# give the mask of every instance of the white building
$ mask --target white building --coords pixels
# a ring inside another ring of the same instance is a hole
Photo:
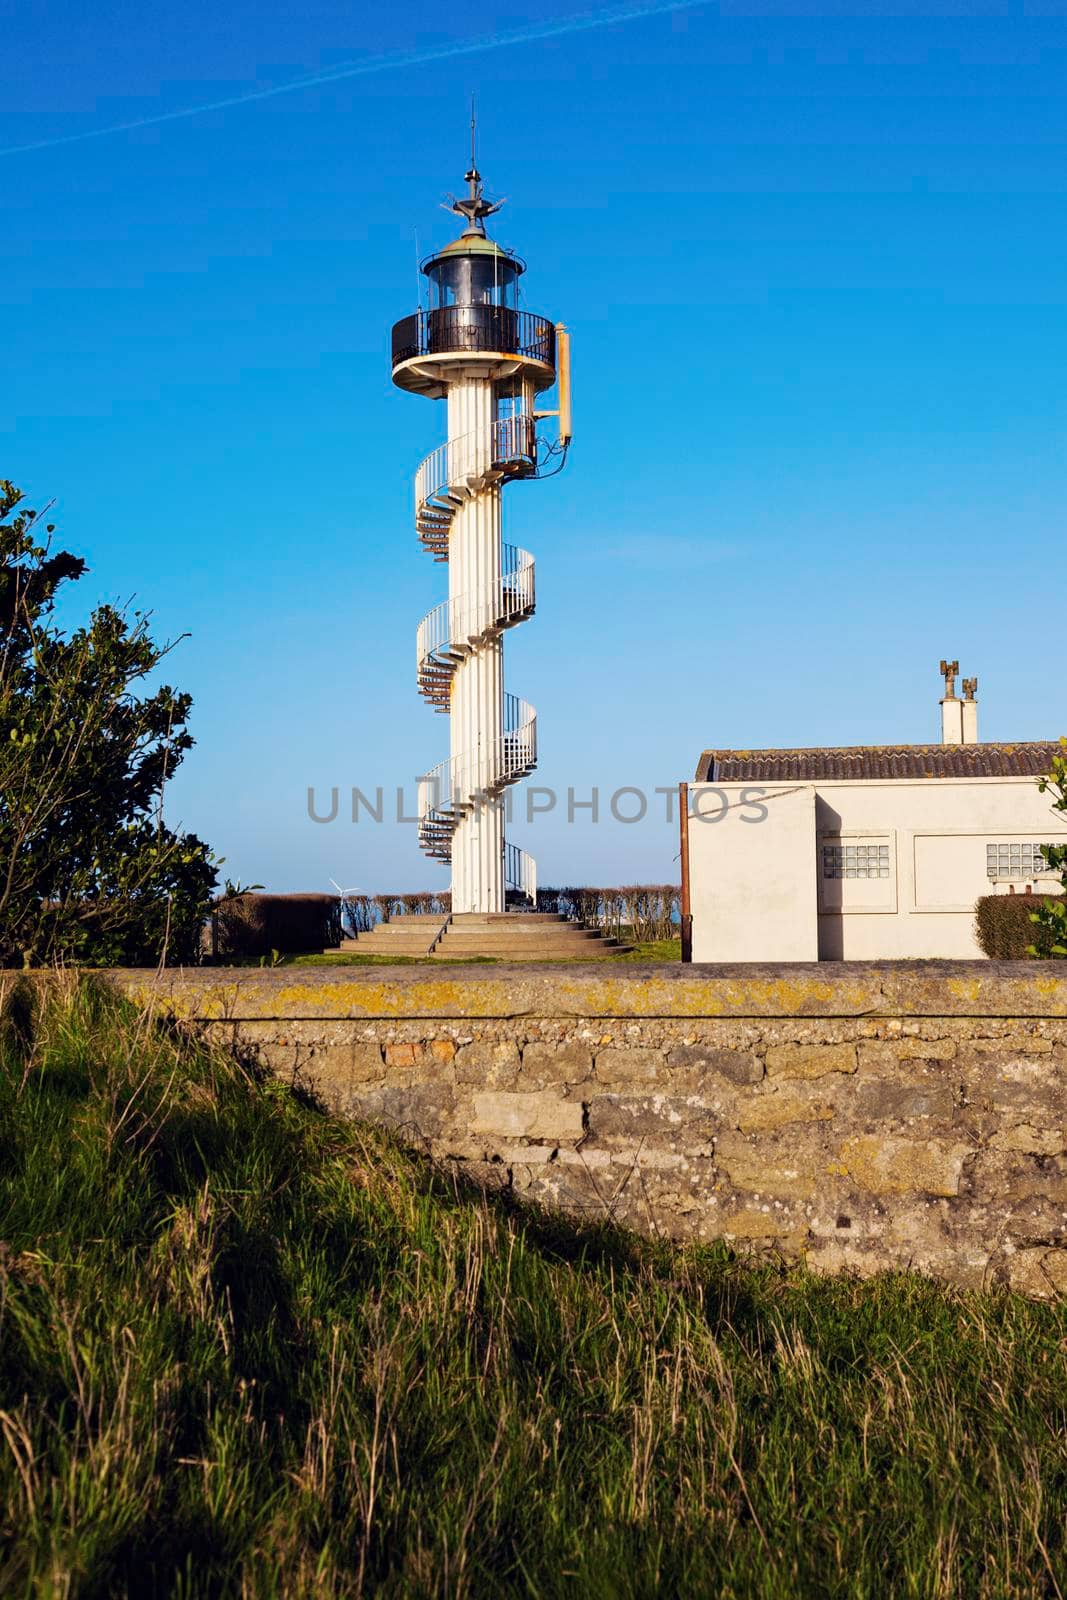
[[[981,957],[974,935],[974,904],[983,893],[1057,891],[1038,847],[1067,839],[1067,825],[1035,781],[1049,771],[1059,743],[977,743],[976,680],[964,680],[964,699],[955,697],[956,663],[941,663],[946,680],[940,745],[703,752],[690,793],[689,860],[694,962]]]

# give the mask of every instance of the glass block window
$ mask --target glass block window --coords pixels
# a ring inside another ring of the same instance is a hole
[[[1012,842],[1008,843],[987,844],[987,878],[1023,880],[1055,875],[1042,854],[1042,845],[1026,842]]]
[[[823,845],[823,878],[890,878],[890,848],[888,844],[868,843]]]

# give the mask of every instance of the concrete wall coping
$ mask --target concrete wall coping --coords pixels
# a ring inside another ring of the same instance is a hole
[[[257,1019],[367,1019],[568,1017],[697,1018],[764,1017],[1067,1017],[1067,962],[1001,962],[979,960],[951,962],[815,963],[764,965],[596,964],[463,966],[223,968],[112,971],[108,976],[138,1002],[158,1004],[187,1019],[243,1021]]]

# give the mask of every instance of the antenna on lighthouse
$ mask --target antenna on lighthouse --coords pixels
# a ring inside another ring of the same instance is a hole
[[[450,194],[449,203],[443,207],[465,217],[468,222],[467,232],[474,232],[485,236],[484,219],[498,211],[505,203],[503,199],[491,202],[485,198],[480,172],[477,167],[476,152],[476,117],[475,96],[472,90],[471,99],[471,117],[470,121],[471,145],[470,167],[463,177],[468,186],[468,195],[460,200]]]

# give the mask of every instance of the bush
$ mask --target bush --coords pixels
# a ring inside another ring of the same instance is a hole
[[[680,923],[680,888],[676,885],[637,885],[611,888],[593,887],[542,887],[537,890],[536,907],[537,912],[560,914],[617,938],[627,933],[641,941],[662,941],[677,937]],[[347,932],[358,934],[400,915],[425,915],[439,919],[450,914],[450,895],[447,891],[367,894],[355,891],[345,891],[342,910]],[[528,909],[525,896],[514,890],[507,890],[506,905],[519,911]]]
[[[216,948],[219,957],[285,955],[321,949],[339,944],[341,936],[340,903],[337,896],[325,893],[275,894],[244,892],[226,898],[218,903],[214,914],[217,928]]]
[[[440,920],[449,913],[451,896],[447,891],[423,892],[403,894],[392,893],[373,895],[354,890],[345,890],[341,895],[339,907],[343,936],[351,936],[370,931],[381,922],[387,922],[397,915],[423,915]]]
[[[1067,895],[1057,900],[1046,900],[1037,911],[1036,922],[1038,931],[1029,953],[1041,957],[1067,958]],[[1039,788],[1042,793],[1051,792],[1055,797],[1052,804],[1052,811],[1067,815],[1067,736],[1060,741],[1062,753],[1053,759],[1051,772],[1040,780]],[[1063,886],[1067,892],[1067,845],[1043,845],[1043,853],[1049,867],[1060,873]]]
[[[661,941],[677,936],[680,923],[680,887],[673,885],[632,885],[620,887],[581,887],[539,888],[537,895],[537,911],[561,913],[576,920],[584,926],[598,929],[619,938],[627,929],[636,940]]]
[[[152,641],[147,614],[106,605],[95,608],[82,626],[64,632],[57,618],[57,598],[87,570],[83,559],[51,546],[52,525],[21,504],[22,495],[8,480],[0,482],[0,967],[75,962],[88,965],[141,965],[199,960],[202,927],[217,881],[217,862],[206,844],[194,835],[173,830],[165,823],[165,787],[193,743],[187,724],[192,699],[157,680],[171,647]]]
[[[1061,896],[1007,894],[982,896],[976,903],[975,930],[977,941],[985,955],[991,958],[1007,960],[1024,960],[1035,951],[1040,955],[1050,954],[1043,947],[1045,940],[1043,929],[1035,925],[1034,918],[1046,901],[1063,904],[1067,897]]]

